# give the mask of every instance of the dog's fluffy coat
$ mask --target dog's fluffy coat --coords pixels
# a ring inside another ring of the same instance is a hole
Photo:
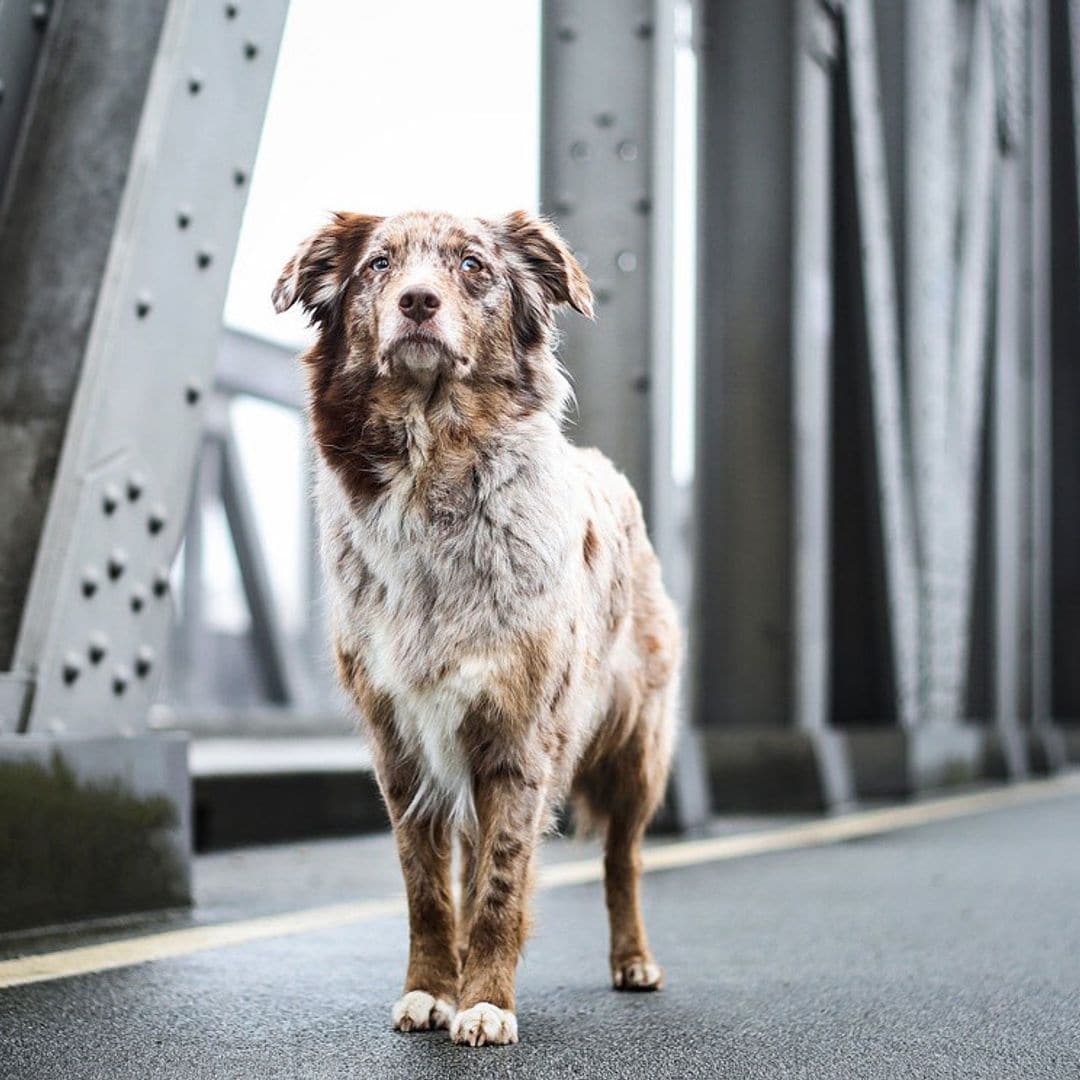
[[[424,212],[385,219],[342,213],[300,248],[284,269],[273,296],[278,311],[300,302],[318,327],[318,340],[306,355],[312,428],[319,453],[316,493],[340,676],[359,707],[395,833],[408,894],[411,952],[403,996],[392,1015],[401,1030],[448,1026],[454,1040],[475,1045],[517,1041],[513,976],[528,926],[527,905],[537,841],[568,794],[591,823],[606,829],[605,869],[614,985],[626,989],[655,989],[662,978],[647,945],[638,902],[639,843],[664,791],[673,737],[674,688],[680,648],[677,626],[632,488],[601,453],[570,446],[560,428],[570,389],[554,354],[554,310],[563,303],[591,316],[589,283],[569,250],[547,223],[520,212],[498,221],[473,221]],[[449,881],[454,837],[462,850],[462,898],[455,906]],[[426,297],[434,312],[422,322],[407,312],[409,297]]]

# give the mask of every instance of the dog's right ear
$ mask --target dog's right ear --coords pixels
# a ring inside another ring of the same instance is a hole
[[[338,212],[333,215],[330,223],[303,242],[284,267],[272,293],[273,307],[280,314],[299,302],[309,315],[312,323],[325,322],[334,312],[374,230],[383,221],[382,217]]]

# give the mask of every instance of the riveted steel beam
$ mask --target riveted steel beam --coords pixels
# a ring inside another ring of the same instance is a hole
[[[81,370],[14,656],[13,670],[33,672],[36,685],[28,721],[30,728],[96,734],[142,728],[156,690],[171,612],[167,573],[180,538],[202,427],[202,413],[217,354],[222,306],[287,4],[286,0],[226,6],[210,0],[174,0],[169,6],[133,148],[125,158],[127,179],[88,334],[81,351]]]
[[[652,0],[580,4],[565,0],[546,0],[542,12],[542,144],[541,209],[555,220],[590,276],[596,297],[596,322],[566,321],[562,357],[572,375],[578,399],[577,442],[599,446],[627,473],[648,511],[651,488],[650,411],[652,308],[653,117],[655,20]]]

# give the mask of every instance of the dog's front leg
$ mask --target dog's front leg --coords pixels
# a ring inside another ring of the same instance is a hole
[[[469,908],[471,921],[468,932],[459,997],[460,1008],[450,1030],[455,1042],[475,1045],[517,1043],[517,1023],[514,1011],[516,966],[528,929],[528,905],[532,882],[532,866],[544,809],[543,781],[514,768],[476,779],[477,832],[472,842],[473,877]]]
[[[395,822],[394,831],[407,892],[410,938],[408,967],[403,995],[394,1007],[392,1017],[395,1029],[406,1031],[447,1028],[454,1016],[459,968],[456,941],[455,914],[450,882],[451,866],[451,841],[448,827],[430,820],[399,820]]]

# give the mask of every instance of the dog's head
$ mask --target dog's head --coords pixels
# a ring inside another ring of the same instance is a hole
[[[568,394],[552,350],[555,310],[566,303],[585,316],[592,316],[592,294],[583,270],[550,224],[520,211],[499,220],[464,219],[441,213],[412,213],[384,218],[341,212],[302,245],[285,266],[273,292],[274,308],[280,312],[300,303],[320,332],[320,350],[347,372],[364,373],[364,382],[381,381],[403,390],[453,384],[459,394],[501,391],[519,407],[545,407],[559,413]]]

